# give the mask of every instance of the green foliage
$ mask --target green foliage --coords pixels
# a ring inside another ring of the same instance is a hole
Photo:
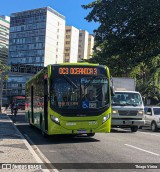
[[[6,72],[10,70],[10,67],[2,63],[0,59],[0,75],[4,72]]]
[[[160,51],[160,0],[140,0],[136,1],[128,0],[97,0],[87,5],[81,5],[85,9],[91,9],[90,13],[87,15],[85,19],[90,22],[93,21],[99,23],[99,27],[94,30],[95,38],[96,43],[94,48],[95,52],[93,58],[89,61],[92,62],[108,65],[113,76],[127,76],[136,78],[137,84],[137,89],[142,92],[144,96],[152,97],[160,101],[160,55],[159,57]]]
[[[125,69],[126,67],[131,69],[134,66],[138,65],[139,63],[147,60],[148,62],[160,53],[160,47],[159,49],[160,41],[160,24],[159,26],[160,20],[160,1],[154,0],[141,0],[137,1],[125,0],[98,0],[86,5],[81,6],[86,9],[91,9],[91,11],[86,18],[89,22],[92,21],[99,22],[100,26],[95,30],[94,29],[96,43],[95,47],[101,47],[101,58],[104,58],[103,61],[106,60],[107,62],[114,59],[116,64],[119,63],[124,65],[120,67]]]

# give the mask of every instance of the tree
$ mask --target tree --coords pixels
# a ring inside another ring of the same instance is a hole
[[[137,90],[140,91],[143,96],[149,99],[152,99],[152,102],[156,103],[160,103],[160,56],[157,56],[152,60],[150,64],[146,65],[145,63],[141,63],[133,69],[133,70],[130,75],[132,77],[136,78],[136,80]]]
[[[135,67],[141,63],[145,62],[146,65],[150,64],[152,60],[160,54],[160,0],[139,0],[135,1],[131,0],[98,0],[86,5],[81,5],[85,9],[91,9],[90,13],[89,13],[85,19],[90,22],[91,21],[97,22],[100,24],[98,28],[94,30],[96,43],[95,46],[95,55],[91,61],[100,62],[109,66],[112,72],[118,76],[123,76],[129,74]]]
[[[10,67],[2,63],[0,59],[0,114],[1,112],[2,101],[3,91],[3,82],[6,78],[6,71],[7,73],[10,69]]]

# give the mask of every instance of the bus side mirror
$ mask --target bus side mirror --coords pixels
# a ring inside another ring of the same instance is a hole
[[[112,98],[115,94],[114,88],[112,86],[110,87],[111,93]]]

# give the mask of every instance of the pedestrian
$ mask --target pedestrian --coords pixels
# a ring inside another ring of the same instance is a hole
[[[13,109],[15,117],[16,117],[18,110],[18,104],[14,103]]]
[[[11,114],[13,115],[14,102],[12,102],[10,106],[11,110]]]

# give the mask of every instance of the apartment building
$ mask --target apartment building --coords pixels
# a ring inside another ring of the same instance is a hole
[[[94,40],[94,36],[90,34],[89,33],[88,42],[88,50],[87,59],[90,59],[91,58],[93,54]]]
[[[76,28],[72,26],[66,26],[65,30],[65,34],[64,49],[64,62],[69,62],[74,63],[75,61],[75,64],[78,60],[78,51],[79,35],[79,29]]]
[[[9,32],[10,22],[10,18],[7,16],[0,16],[0,63],[5,64],[7,65],[8,63],[8,52],[9,36]]]
[[[48,64],[52,64],[59,63],[63,62],[64,43],[65,25],[65,17],[56,11],[49,7],[41,8],[20,12],[14,13],[11,14],[10,28],[9,51],[9,56],[8,63],[9,65],[14,64],[25,64],[39,66],[47,66]]]
[[[78,53],[78,61],[82,61],[83,59],[87,59],[88,49],[88,41],[89,33],[85,30],[80,30],[79,33],[79,38]]]
[[[9,53],[8,64],[11,66],[12,72],[8,74],[8,79],[9,80],[5,81],[4,87],[3,96],[9,99],[14,96],[21,95],[25,95],[25,84],[27,80],[41,68],[50,64],[62,63],[63,61],[64,44],[65,24],[65,17],[56,11],[49,7],[41,8],[30,10],[20,12],[12,13],[10,19],[10,28],[9,49]],[[15,89],[17,86],[17,90]]]

